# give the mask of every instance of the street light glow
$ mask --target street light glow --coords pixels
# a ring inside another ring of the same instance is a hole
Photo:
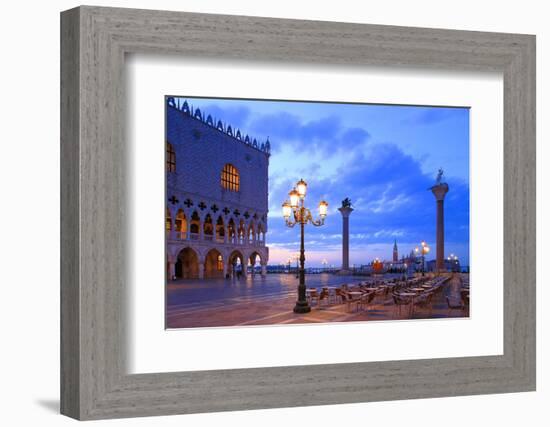
[[[285,201],[282,206],[283,210],[283,216],[286,220],[287,219],[290,217],[291,213],[291,208],[292,210],[290,203],[287,201]]]
[[[296,185],[296,189],[300,197],[300,198],[304,198],[306,194],[307,188],[307,183],[302,179],[299,180]]]
[[[326,217],[328,209],[328,203],[324,200],[319,203],[319,214],[322,218]]]
[[[289,192],[290,204],[292,208],[297,208],[299,203],[300,195],[296,189],[295,188]]]

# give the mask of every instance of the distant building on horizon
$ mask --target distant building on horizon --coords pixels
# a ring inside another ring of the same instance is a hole
[[[458,260],[450,260],[445,258],[444,261],[444,271],[457,272],[461,272],[462,270],[461,266]],[[435,259],[426,262],[427,266],[427,271],[434,272],[437,270],[436,267],[436,261]]]

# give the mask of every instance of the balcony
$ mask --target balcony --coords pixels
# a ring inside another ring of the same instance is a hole
[[[236,236],[232,238],[227,238],[227,240],[222,236],[217,236],[206,234],[201,235],[198,233],[193,233],[185,231],[177,231],[173,230],[171,231],[167,230],[166,235],[168,240],[176,242],[189,241],[198,242],[215,243],[223,245],[250,247],[265,247],[265,239],[255,240]]]

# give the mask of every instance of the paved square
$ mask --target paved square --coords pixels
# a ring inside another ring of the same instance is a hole
[[[167,328],[217,327],[306,323],[320,323],[358,321],[468,317],[469,309],[449,309],[446,298],[460,299],[461,280],[456,274],[435,293],[429,306],[414,305],[396,306],[391,295],[379,295],[365,308],[358,307],[356,303],[349,305],[333,299],[329,302],[323,299],[321,303],[313,302],[311,312],[306,314],[295,314],[292,310],[296,301],[298,280],[293,274],[270,274],[263,280],[259,275],[239,280],[182,280],[169,283],[167,295]],[[340,286],[344,284],[351,286],[374,279],[349,276],[338,276],[329,274],[306,275],[306,286],[320,289],[324,286]]]

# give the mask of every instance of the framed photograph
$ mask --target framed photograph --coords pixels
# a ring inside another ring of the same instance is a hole
[[[318,323],[385,320],[469,317],[469,108],[339,103],[329,102],[201,98],[167,96],[165,109],[166,137],[166,327],[170,329],[200,327]],[[421,157],[432,156],[425,164],[451,163],[453,177],[447,179],[442,168],[434,169],[434,177],[423,171]],[[235,124],[268,136],[260,141],[237,128]],[[431,243],[423,235],[432,237],[436,250],[431,251]],[[444,203],[450,190],[455,194]]]
[[[83,6],[61,13],[61,163],[62,167],[61,246],[61,413],[81,420],[298,406],[535,390],[535,52],[535,36]]]

